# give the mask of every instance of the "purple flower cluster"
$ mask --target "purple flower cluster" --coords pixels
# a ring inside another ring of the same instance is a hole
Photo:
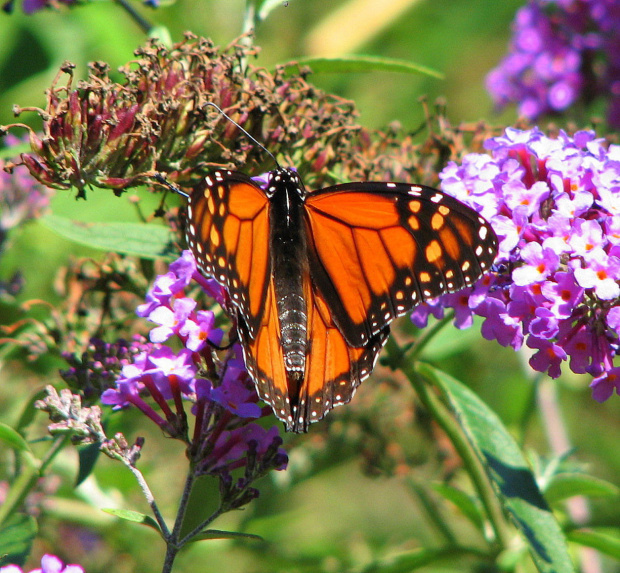
[[[23,0],[22,5],[22,9],[24,13],[29,15],[46,8],[58,9],[60,5],[64,4],[70,6],[79,4],[78,0]],[[11,13],[14,8],[15,0],[7,0],[2,6],[2,10],[7,13]],[[143,0],[144,4],[152,8],[158,8],[161,0]]]
[[[91,338],[88,347],[80,356],[64,351],[62,355],[69,365],[69,369],[60,371],[60,375],[70,388],[79,390],[82,397],[88,400],[92,397],[99,397],[103,391],[113,385],[122,368],[131,363],[134,357],[150,347],[146,340],[141,335],[135,335],[131,341],[120,339],[112,343],[108,343],[96,337]]]
[[[29,573],[84,573],[84,570],[81,566],[73,564],[65,566],[59,558],[54,555],[46,554],[41,559],[41,567],[30,571]],[[23,572],[22,568],[16,565],[8,565],[6,566],[0,567],[0,573],[21,573]]]
[[[132,405],[138,408],[170,435],[187,441],[195,463],[200,473],[218,475],[226,481],[230,479],[229,471],[249,465],[249,459],[259,474],[269,469],[285,469],[288,457],[279,447],[282,443],[277,427],[267,430],[251,421],[270,414],[270,408],[259,408],[257,394],[243,363],[241,347],[237,344],[227,350],[223,360],[214,358],[214,349],[223,337],[222,330],[215,328],[215,314],[211,311],[196,310],[196,301],[185,293],[192,282],[198,282],[206,293],[224,303],[225,293],[217,283],[205,279],[197,270],[193,255],[185,250],[181,257],[169,265],[169,272],[158,277],[147,294],[146,302],[138,307],[137,314],[158,325],[150,333],[150,342],[122,368],[114,387],[102,393],[102,403],[119,408]],[[193,403],[192,413],[196,418],[192,440],[187,437],[188,425],[183,403],[188,400]],[[182,343],[183,348],[176,351],[163,343],[174,336]],[[150,404],[145,395],[149,395],[157,404],[159,411]]]
[[[430,313],[440,318],[445,307],[455,308],[456,326],[468,327],[474,314],[484,317],[481,334],[486,338],[518,350],[524,343],[534,352],[529,362],[533,369],[558,378],[562,363],[568,361],[571,371],[593,375],[593,397],[600,402],[608,399],[615,390],[620,394],[620,367],[613,365],[619,349],[620,302],[620,145],[607,146],[590,131],[577,132],[572,138],[561,131],[557,139],[549,138],[537,129],[526,131],[507,129],[503,136],[490,139],[485,143],[491,154],[468,154],[459,166],[451,161],[440,175],[444,190],[474,208],[490,221],[500,240],[497,274],[484,276],[474,288],[439,298],[430,305],[417,308],[411,317],[416,325],[424,326]]]
[[[609,99],[608,120],[611,126],[620,127],[620,41],[617,31],[620,21],[620,7],[615,0],[531,0],[516,13],[509,55],[487,76],[487,88],[496,104],[500,108],[510,103],[519,103],[519,113],[529,119],[535,119],[543,114],[561,112],[578,100],[588,104],[597,96]]]

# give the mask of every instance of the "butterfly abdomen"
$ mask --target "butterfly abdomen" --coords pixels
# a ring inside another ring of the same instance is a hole
[[[280,327],[280,337],[292,408],[296,406],[299,389],[304,379],[308,349],[308,328],[307,303],[304,294],[304,281],[308,274],[305,234],[299,230],[303,228],[303,205],[295,174],[289,183],[278,186],[270,205],[270,236],[272,259],[272,269],[278,318]]]

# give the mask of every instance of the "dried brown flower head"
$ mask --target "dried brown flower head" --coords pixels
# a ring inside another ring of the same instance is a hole
[[[463,148],[462,133],[453,129],[440,117],[438,134],[429,129],[430,136],[422,147],[397,127],[383,132],[370,132],[356,123],[356,111],[352,102],[322,92],[306,81],[307,71],[294,64],[279,67],[274,73],[244,63],[256,56],[256,50],[239,41],[223,49],[216,48],[210,41],[187,34],[184,40],[169,49],[153,41],[136,52],[136,59],[119,70],[124,79],[120,84],[109,77],[107,64],[91,63],[89,78],[73,87],[73,65],[65,64],[48,92],[46,109],[33,109],[43,118],[43,137],[31,132],[32,153],[22,155],[22,159],[35,177],[48,186],[62,188],[76,187],[81,197],[88,186],[114,189],[117,193],[144,182],[156,172],[165,172],[170,181],[192,186],[214,167],[248,168],[256,174],[273,167],[262,163],[263,154],[231,123],[207,104],[215,103],[272,152],[284,156],[283,164],[295,165],[311,188],[339,181],[367,179],[436,182],[436,174],[447,159],[456,157]],[[487,132],[483,125],[473,132]]]

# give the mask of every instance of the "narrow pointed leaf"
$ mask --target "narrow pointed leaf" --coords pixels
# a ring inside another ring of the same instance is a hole
[[[296,61],[298,64],[310,67],[314,73],[336,73],[340,74],[347,73],[390,72],[431,76],[439,79],[443,79],[443,74],[428,67],[403,60],[364,55],[351,55],[331,58],[325,57],[307,58]]]
[[[607,532],[590,529],[579,529],[568,532],[568,539],[572,542],[585,546],[593,548],[617,560],[620,560],[620,530],[616,530],[614,535]]]
[[[499,498],[526,541],[536,566],[541,573],[574,573],[575,569],[569,557],[566,540],[558,523],[541,493],[520,449],[497,415],[468,388],[447,374],[428,365],[421,364],[418,371],[428,379],[437,383],[455,414],[472,447],[482,462]]]
[[[480,504],[477,504],[475,500],[464,492],[454,487],[444,484],[437,483],[432,485],[433,490],[452,503],[481,531],[484,529],[484,517],[481,512]]]
[[[107,508],[102,510],[107,513],[130,522],[142,524],[152,528],[159,532],[161,531],[156,520],[151,517],[141,513],[133,511],[119,509]]]
[[[592,476],[576,473],[564,473],[554,476],[545,491],[545,498],[551,503],[555,503],[574,496],[581,495],[589,497],[617,497],[620,491],[618,487],[607,481]]]
[[[7,564],[23,565],[31,550],[34,539],[37,533],[37,524],[35,519],[31,516],[19,513],[15,513],[5,521],[0,527],[0,566]]]
[[[77,475],[75,487],[79,486],[92,472],[100,453],[100,443],[94,443],[78,448],[79,466],[78,477]]]
[[[0,423],[0,441],[4,442],[9,448],[25,452],[30,452],[31,450],[25,439],[13,428],[3,423]]]
[[[408,573],[438,562],[450,562],[455,563],[458,559],[467,556],[468,552],[458,548],[447,548],[445,549],[417,549],[399,554],[389,558],[374,562],[363,569],[363,573]]]
[[[218,539],[247,539],[255,541],[263,541],[262,537],[257,535],[245,533],[216,530],[206,530],[191,539],[192,542],[196,541]]]
[[[40,219],[43,224],[51,230],[65,238],[96,249],[136,256],[147,259],[171,258],[177,253],[172,244],[172,235],[169,228],[161,225],[136,223],[88,223],[80,222],[50,214]]]

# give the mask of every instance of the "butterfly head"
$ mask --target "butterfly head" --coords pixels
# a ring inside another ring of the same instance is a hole
[[[288,168],[278,167],[278,168],[259,177],[253,178],[270,198],[279,193],[295,192],[302,200],[305,199],[306,193],[305,187],[297,171],[293,168]]]

